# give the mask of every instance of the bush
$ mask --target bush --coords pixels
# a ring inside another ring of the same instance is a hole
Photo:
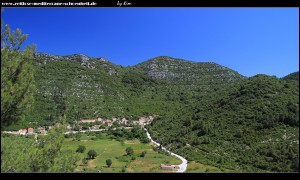
[[[86,147],[82,145],[79,145],[76,151],[76,152],[83,153],[85,151]]]
[[[140,156],[141,157],[145,157],[145,156],[147,152],[145,151],[143,151]]]
[[[107,159],[106,161],[106,165],[109,167],[110,167],[112,163],[111,159]]]
[[[153,151],[157,151],[159,149],[155,146],[152,147]]]
[[[87,159],[85,158],[84,157],[82,161],[83,165],[87,165],[88,163]]]
[[[64,136],[65,138],[69,138],[71,136],[69,134],[65,134]]]
[[[125,150],[127,155],[131,156],[134,152],[132,148],[131,147],[127,147],[126,150]]]

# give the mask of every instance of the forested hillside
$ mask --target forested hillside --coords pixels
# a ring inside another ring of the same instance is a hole
[[[283,78],[283,79],[288,80],[294,80],[299,81],[299,71],[297,72],[295,72],[288,75],[284,77]]]
[[[42,53],[36,53],[34,63],[36,71],[35,76],[36,91],[34,108],[27,116],[26,122],[35,122],[39,124],[49,125],[54,123],[59,117],[66,114],[69,124],[82,118],[107,117],[125,117],[129,119],[135,119],[143,115],[154,114],[165,114],[165,112],[174,111],[189,103],[201,94],[204,94],[214,88],[229,84],[244,78],[236,72],[225,67],[212,63],[199,63],[166,57],[158,57],[132,67],[124,67],[113,64],[104,58],[91,58],[82,54],[76,54],[68,56],[59,56]],[[174,79],[167,76],[159,76],[167,73],[175,74]]]
[[[195,104],[186,106],[185,108],[169,114],[156,120],[149,128],[154,137],[160,142],[179,153],[186,156],[190,160],[195,160],[203,163],[231,169],[238,171],[273,171],[280,172],[299,171],[299,81],[285,80],[265,75],[257,75],[242,81],[219,89],[209,94],[203,95]]]

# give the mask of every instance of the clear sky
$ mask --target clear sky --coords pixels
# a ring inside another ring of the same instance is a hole
[[[164,55],[199,62],[214,62],[237,71],[241,74],[249,77],[258,74],[274,75],[280,77],[299,70],[299,8],[5,8],[2,17],[5,22],[10,25],[12,29],[21,28],[24,33],[29,34],[26,44],[36,43],[38,52],[42,52],[59,55],[85,54],[91,57],[105,57],[113,63],[122,66],[134,65],[154,57]]]

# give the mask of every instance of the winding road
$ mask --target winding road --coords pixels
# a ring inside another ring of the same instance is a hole
[[[183,157],[177,154],[171,152],[164,147],[162,145],[162,149],[167,152],[171,154],[171,155],[176,157],[180,159],[183,162],[179,165],[178,166],[180,167],[177,172],[185,172],[187,167],[187,160]],[[160,144],[152,139],[147,129],[145,127],[144,129],[146,132],[147,136],[151,141],[153,143],[158,146],[160,146]]]

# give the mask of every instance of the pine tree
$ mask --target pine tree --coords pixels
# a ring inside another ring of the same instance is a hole
[[[21,51],[20,48],[24,41],[26,40],[27,36],[26,34],[22,34],[22,32],[19,28],[15,31],[11,31],[9,26],[4,24],[4,23],[1,19],[1,128],[11,125],[13,123],[18,121],[23,118],[25,113],[33,102],[33,96],[34,86],[33,82],[34,78],[34,70],[32,65],[32,61],[35,49],[34,46],[30,46]]]

